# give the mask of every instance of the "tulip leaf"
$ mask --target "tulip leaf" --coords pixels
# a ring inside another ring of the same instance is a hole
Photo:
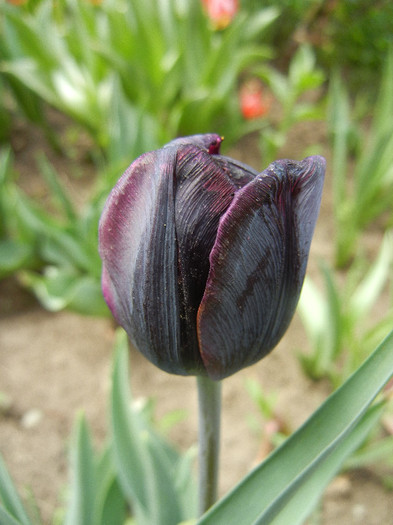
[[[379,405],[371,408],[354,428],[338,445],[328,456],[326,460],[317,464],[315,470],[310,475],[306,474],[305,478],[300,480],[299,487],[295,486],[296,495],[294,498],[291,491],[278,501],[276,509],[274,506],[261,516],[258,523],[263,524],[271,523],[273,525],[302,525],[306,519],[315,507],[321,495],[322,491],[340,468],[344,459],[358,448],[376,424],[381,416],[383,405]],[[271,514],[273,517],[272,521],[269,519]]]
[[[182,509],[182,498],[178,496],[183,487],[178,487],[176,482],[179,478],[177,466],[181,467],[181,460],[176,460],[179,456],[162,440],[154,433],[141,410],[133,403],[129,403],[131,396],[128,383],[129,379],[128,372],[127,344],[124,332],[119,332],[119,336],[113,378],[113,388],[111,402],[113,445],[114,458],[120,484],[135,513],[136,522],[140,525],[148,524],[169,525],[183,521],[187,516],[187,511]]]
[[[91,440],[86,422],[84,418],[80,417],[78,421],[75,436],[75,444],[72,450],[71,460],[73,468],[70,501],[65,521],[65,525],[93,525],[94,511],[94,504],[95,486],[96,482],[94,468],[94,460]]]
[[[42,152],[38,157],[38,167],[51,192],[51,196],[55,198],[59,206],[59,210],[63,212],[70,222],[76,221],[77,215],[74,205],[71,198],[67,193],[60,180],[58,173],[50,163],[45,155]]]
[[[376,408],[367,411],[375,397],[393,374],[393,330],[368,359],[339,389],[334,392],[300,429],[293,434],[287,441],[247,476],[225,497],[219,502],[198,521],[198,525],[237,523],[244,525],[259,524],[282,524],[281,516],[285,516],[286,508],[302,509],[307,506],[307,512],[311,510],[311,499],[315,503],[317,498],[350,452],[362,441],[376,416]],[[297,523],[291,516],[290,525]]]
[[[25,511],[16,489],[3,461],[2,457],[0,455],[0,523],[6,525],[31,525],[31,521]]]
[[[96,482],[97,480],[95,507],[94,509],[96,518],[94,523],[98,525],[106,525],[110,523],[112,525],[122,525],[125,523],[127,507],[126,501],[124,496],[117,481],[110,446],[100,455],[96,470]]]
[[[41,275],[36,272],[26,271],[21,273],[20,277],[23,284],[32,290],[45,308],[50,311],[59,311],[65,308],[80,313],[89,315],[108,316],[108,309],[102,297],[99,280],[89,275],[80,275],[74,269],[52,266],[48,266]]]
[[[31,262],[33,250],[29,244],[21,241],[10,239],[0,240],[0,278],[2,278],[13,273]]]
[[[0,523],[3,525],[21,525],[22,522],[18,521],[9,513],[2,507],[0,505]]]
[[[360,319],[365,317],[369,312],[379,296],[389,277],[391,267],[393,259],[393,233],[388,231],[385,235],[378,256],[371,266],[365,277],[358,286],[350,302],[350,309],[356,319]]]

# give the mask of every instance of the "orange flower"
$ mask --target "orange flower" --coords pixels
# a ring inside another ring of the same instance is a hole
[[[203,5],[206,12],[209,18],[213,25],[214,29],[220,30],[226,28],[231,22],[236,14],[238,10],[238,0],[202,0]]]
[[[243,85],[240,89],[239,96],[241,112],[244,118],[248,120],[259,118],[264,116],[269,112],[271,104],[271,97],[265,94],[261,83],[254,79],[243,84]]]

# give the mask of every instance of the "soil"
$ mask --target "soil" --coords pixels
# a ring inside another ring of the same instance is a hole
[[[1,397],[0,426],[0,451],[15,482],[24,497],[34,494],[45,523],[51,523],[57,508],[63,507],[68,475],[68,446],[76,415],[80,410],[85,413],[92,430],[97,448],[104,442],[107,431],[107,411],[114,332],[114,324],[111,320],[85,317],[65,311],[56,313],[46,312],[13,278],[0,282],[0,391]],[[283,428],[294,430],[317,408],[331,391],[325,382],[314,383],[301,372],[296,353],[307,350],[305,334],[299,319],[296,315],[290,328],[276,349],[263,361],[225,380],[223,384],[223,407],[220,493],[224,493],[243,477],[269,450],[270,445],[265,436],[268,427],[246,390],[245,381],[250,378],[258,381],[265,394],[277,394],[275,423],[284,422]],[[393,523],[393,494],[383,486],[380,478],[371,470],[357,470],[337,477],[328,488],[313,522],[322,525],[387,525]],[[170,438],[184,450],[196,443],[197,429],[196,387],[194,379],[172,376],[158,370],[131,348],[131,381],[134,398],[154,397],[156,404],[156,416],[158,420],[173,410],[186,410],[187,416],[171,430]],[[87,192],[94,173],[87,159],[81,154],[87,146],[81,147],[72,159],[53,153],[41,132],[35,128],[19,125],[12,139],[16,168],[21,175],[20,183],[30,194],[42,199],[47,198],[34,161],[37,150],[44,150],[79,198]],[[333,233],[331,214],[331,174],[329,168],[321,212],[313,241],[308,270],[318,280],[317,260],[331,258],[331,240]],[[295,130],[280,156],[300,159],[306,149],[316,143],[327,143],[323,127],[319,124],[305,124]],[[234,148],[230,155],[257,167],[261,165],[255,140],[251,137]],[[52,114],[52,123],[62,137],[67,131],[68,124],[60,115]],[[77,165],[82,176],[76,179],[72,174]],[[371,245],[378,245],[379,239],[372,238]]]

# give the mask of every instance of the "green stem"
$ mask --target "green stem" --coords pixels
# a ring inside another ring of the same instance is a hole
[[[217,498],[218,477],[219,469],[220,423],[221,401],[221,383],[212,380],[206,377],[197,376],[198,391],[199,411],[199,510],[200,516],[213,505]]]

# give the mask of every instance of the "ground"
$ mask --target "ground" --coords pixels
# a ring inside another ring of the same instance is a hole
[[[14,278],[0,282],[0,391],[3,396],[0,415],[0,450],[17,485],[25,497],[33,492],[45,522],[50,523],[56,508],[63,506],[68,472],[68,447],[74,421],[78,411],[84,411],[91,426],[97,448],[104,442],[107,430],[107,410],[114,332],[112,320],[84,317],[68,312],[49,313],[43,310],[31,296],[20,288]],[[224,493],[238,481],[266,454],[267,444],[263,437],[263,421],[244,386],[247,378],[256,379],[266,393],[277,393],[277,416],[293,431],[325,400],[329,390],[327,383],[315,383],[304,376],[295,354],[306,349],[305,337],[301,322],[296,315],[287,333],[273,353],[259,363],[225,380],[223,386],[223,410],[220,493]],[[342,474],[331,483],[313,523],[324,525],[377,525],[393,523],[393,497],[373,471],[363,470]],[[184,449],[196,444],[197,430],[196,390],[194,378],[175,377],[158,370],[132,349],[131,354],[131,381],[134,397],[153,397],[156,401],[156,415],[158,420],[170,411],[186,409],[186,418],[172,428],[170,438]],[[40,148],[46,149],[51,159],[71,185],[88,187],[92,169],[86,165],[87,178],[75,179],[70,172],[76,162],[51,153],[39,130],[20,126],[12,141],[16,151],[16,165],[28,190],[39,195],[42,190],[34,163],[34,153]],[[331,257],[332,226],[330,193],[331,175],[328,167],[326,187],[310,258],[309,271],[317,277],[317,259]],[[325,141],[323,127],[309,125],[296,131],[286,146],[283,156],[300,159],[306,146]],[[259,160],[255,141],[251,140],[232,150],[231,155],[258,167]],[[55,115],[55,122],[63,132],[64,122]],[[370,244],[379,244],[373,235]]]

